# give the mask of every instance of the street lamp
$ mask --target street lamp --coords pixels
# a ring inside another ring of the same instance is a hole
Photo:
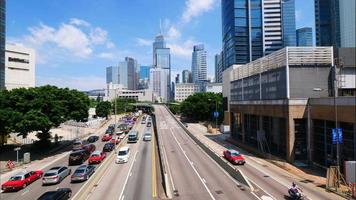
[[[215,126],[216,124],[215,128],[217,129],[217,125],[218,127],[217,123],[218,125],[218,114],[215,113],[218,113],[218,107],[217,109],[218,105],[218,102],[216,98],[215,100],[215,111],[213,115],[215,119]],[[212,101],[212,99],[209,99],[207,100]]]

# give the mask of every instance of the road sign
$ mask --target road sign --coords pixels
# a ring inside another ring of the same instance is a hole
[[[18,148],[14,148],[14,151],[18,151],[21,150],[21,147],[16,147]]]
[[[343,135],[342,130],[341,128],[335,128],[333,129],[332,130],[332,142],[333,144],[342,143],[343,139]]]
[[[219,116],[219,112],[215,111],[213,114],[214,118],[218,118]]]

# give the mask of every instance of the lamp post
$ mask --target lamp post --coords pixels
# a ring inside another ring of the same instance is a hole
[[[215,111],[213,115],[215,119],[215,126],[216,124],[215,128],[217,129],[217,125],[218,127],[217,123],[218,125],[218,114],[214,114],[217,113],[218,113],[218,107],[217,109],[218,105],[218,102],[216,98],[215,101]],[[212,101],[212,99],[207,99],[210,101]]]

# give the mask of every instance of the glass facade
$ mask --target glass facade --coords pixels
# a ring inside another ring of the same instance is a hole
[[[5,43],[6,25],[6,1],[4,0],[0,0],[0,89],[4,89],[5,87]]]
[[[193,47],[192,60],[192,74],[193,82],[196,83],[207,80],[207,61],[206,59],[207,53],[204,49],[204,45],[197,45]]]
[[[119,73],[118,70],[120,68],[113,66],[109,67],[107,67],[106,70],[106,83],[108,84],[110,83],[115,84],[119,84],[118,77],[119,77],[118,74]]]
[[[142,79],[149,79],[150,73],[150,68],[152,67],[148,66],[140,66],[140,73],[139,78]]]
[[[182,83],[191,83],[192,82],[191,79],[191,72],[188,70],[183,70],[182,75]]]
[[[296,46],[296,30],[295,11],[295,0],[282,0],[282,20],[283,36],[283,40],[284,46]]]
[[[301,28],[297,30],[297,46],[313,46],[313,42],[312,29],[311,27],[304,27],[306,28]]]
[[[168,48],[158,48],[160,49],[156,49],[156,55],[155,53],[156,62],[156,66],[157,68],[170,69],[170,49]]]

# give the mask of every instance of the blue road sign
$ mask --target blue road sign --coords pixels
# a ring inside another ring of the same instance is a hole
[[[343,142],[343,133],[341,128],[338,128],[338,143],[342,144]]]
[[[216,110],[213,114],[214,118],[218,118],[219,116],[219,112],[216,112]]]
[[[337,144],[338,138],[338,134],[336,129],[332,129],[332,142],[333,144]]]

